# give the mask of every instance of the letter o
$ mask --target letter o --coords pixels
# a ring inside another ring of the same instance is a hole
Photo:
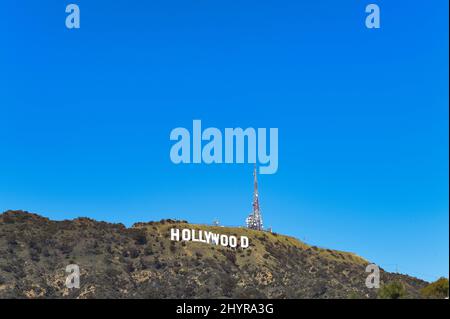
[[[221,245],[226,247],[227,245],[228,247],[228,236],[225,235],[221,235],[220,239]]]
[[[182,239],[185,241],[190,241],[191,239],[191,231],[188,229],[183,229],[182,232]]]
[[[236,236],[230,236],[229,239],[229,243],[230,247],[234,248],[237,247],[237,240]]]

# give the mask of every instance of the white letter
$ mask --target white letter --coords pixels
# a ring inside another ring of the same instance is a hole
[[[181,140],[172,146],[170,153],[171,160],[174,164],[185,163],[190,163],[190,135],[189,131],[184,128],[176,128],[171,131],[170,140],[178,140],[178,137],[181,137]],[[181,156],[179,152],[181,148]]]
[[[197,242],[200,240],[195,237],[195,230],[193,229],[191,230],[192,234],[191,239],[193,242]]]
[[[367,28],[370,29],[374,28],[379,29],[380,27],[380,9],[378,5],[374,4],[368,4],[366,8],[366,13],[370,13],[366,18],[365,23]]]
[[[248,248],[249,246],[249,240],[247,236],[241,236],[241,242],[240,247],[243,248]]]
[[[210,243],[210,241],[212,237],[212,233],[210,232],[206,232],[205,234],[205,238],[207,243]]]
[[[202,242],[206,242],[206,241],[203,237],[203,231],[201,230],[199,230],[199,241]]]
[[[212,233],[212,243],[216,245],[220,244],[219,243],[219,234]]]
[[[171,240],[174,241],[179,241],[179,229],[173,228],[171,230]]]
[[[225,247],[228,246],[228,236],[224,235],[221,235],[220,237],[220,241],[221,245]]]
[[[230,236],[229,239],[229,243],[230,247],[231,247],[235,248],[237,245],[237,240],[236,236]]]
[[[185,241],[190,241],[191,237],[190,238],[191,233],[189,229],[183,229],[182,232],[182,239]]]
[[[66,8],[65,12],[70,14],[66,17],[65,23],[67,28],[70,29],[74,29],[72,28],[79,29],[80,27],[80,10],[78,5],[74,4],[68,4]]]
[[[270,128],[270,148],[269,155],[266,154],[266,128],[258,128],[258,158],[260,163],[266,164],[270,164],[266,167],[260,166],[259,170],[260,174],[273,174],[277,172],[278,166],[278,128]]]
[[[216,128],[207,128],[202,135],[202,139],[208,141],[212,138],[211,142],[210,142],[203,147],[202,156],[203,162],[207,164],[216,163],[222,163],[222,135],[220,131]],[[214,155],[211,155],[211,151],[213,151]]]

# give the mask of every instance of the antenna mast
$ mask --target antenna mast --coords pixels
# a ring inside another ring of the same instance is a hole
[[[263,225],[261,213],[260,211],[259,200],[258,184],[257,177],[257,168],[255,163],[253,175],[254,175],[254,181],[253,206],[253,210],[251,214],[247,217],[246,222],[247,228],[258,230],[263,230]]]

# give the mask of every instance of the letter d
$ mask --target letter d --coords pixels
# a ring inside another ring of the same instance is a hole
[[[247,236],[241,236],[240,241],[241,241],[240,246],[242,248],[248,248],[249,246],[249,240]]]

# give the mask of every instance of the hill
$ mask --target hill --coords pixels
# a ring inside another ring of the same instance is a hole
[[[225,298],[376,298],[376,291],[365,287],[366,272],[365,267],[369,262],[355,254],[307,245],[294,238],[274,233],[255,231],[243,228],[218,227],[189,224],[185,221],[163,220],[159,222],[138,223],[129,228],[123,225],[96,221],[88,218],[60,221],[53,221],[35,214],[22,211],[7,211],[0,215],[0,298]],[[172,227],[206,230],[223,234],[249,236],[251,246],[246,249],[224,247],[197,242],[170,241],[170,231]],[[409,297],[419,297],[421,289],[426,286],[427,282],[405,275],[389,273],[381,270],[381,283],[401,282],[405,288]],[[80,289],[69,289],[65,287],[66,267],[69,263],[79,265],[81,274]]]

